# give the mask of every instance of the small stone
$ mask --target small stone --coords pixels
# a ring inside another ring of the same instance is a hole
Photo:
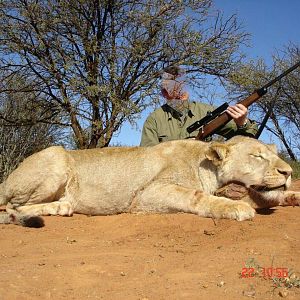
[[[126,276],[127,275],[123,272],[120,272],[121,277],[122,276]]]
[[[218,287],[223,287],[225,284],[225,282],[223,281],[221,281],[218,283],[217,284]]]
[[[243,291],[243,295],[247,297],[255,297],[256,293],[257,292],[253,289],[245,291]]]
[[[68,242],[66,243],[72,244],[78,241],[74,239],[70,239],[68,236],[66,240]]]
[[[206,235],[212,236],[215,235],[215,232],[211,230],[205,230],[202,232]]]
[[[288,296],[288,291],[285,289],[281,289],[281,291],[280,289],[278,293],[280,297],[285,298]]]

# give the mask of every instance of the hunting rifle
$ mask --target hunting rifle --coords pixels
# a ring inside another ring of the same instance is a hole
[[[197,121],[191,125],[187,129],[188,133],[191,133],[196,130],[200,129],[198,134],[195,140],[203,140],[207,137],[212,135],[215,133],[232,119],[226,112],[226,110],[229,105],[228,103],[224,103],[213,111],[208,113],[205,117]],[[249,96],[245,99],[237,103],[242,104],[246,107],[250,106],[252,104],[260,99],[264,95],[267,93],[267,89],[282,78],[300,66],[300,61],[294,65],[281,74],[279,76],[272,80],[262,87],[256,90]]]

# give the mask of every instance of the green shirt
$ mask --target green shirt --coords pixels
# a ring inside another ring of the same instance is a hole
[[[143,127],[142,136],[140,146],[152,146],[165,141],[194,138],[198,135],[198,130],[195,131],[189,134],[186,128],[195,122],[206,116],[208,112],[212,111],[216,108],[205,103],[194,102],[190,102],[188,113],[184,116],[180,116],[180,114],[168,105],[166,104],[157,109],[152,113],[149,116],[146,120]],[[258,129],[256,123],[249,120],[244,128],[238,128],[235,122],[231,120],[216,133],[226,138],[230,138],[235,135],[241,135],[254,136]]]

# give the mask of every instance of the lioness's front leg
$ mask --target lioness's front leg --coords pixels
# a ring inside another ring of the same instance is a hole
[[[248,197],[245,197],[240,200],[242,200],[248,202],[252,207],[256,208],[260,208],[280,206],[299,206],[300,204],[300,192],[292,191],[278,191],[278,190],[258,192],[250,188]]]
[[[284,191],[283,193],[282,191],[281,197],[277,197],[279,198],[279,205],[286,206],[300,206],[300,192],[292,191]]]
[[[242,201],[234,201],[224,197],[219,197],[211,195],[196,189],[189,188],[175,184],[171,184],[160,182],[154,182],[136,195],[129,210],[132,212],[158,212],[162,213],[171,212],[184,212],[197,214],[204,217],[221,218],[235,219],[240,221],[253,218],[255,214],[255,210],[248,204]]]

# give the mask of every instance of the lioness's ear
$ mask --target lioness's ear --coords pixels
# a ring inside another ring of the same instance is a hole
[[[278,154],[277,147],[275,144],[266,144],[267,148],[271,151],[276,154]]]
[[[208,150],[205,154],[205,155],[207,159],[212,161],[216,166],[220,165],[221,163],[226,157],[229,151],[229,147],[227,145],[218,143],[213,143]]]

